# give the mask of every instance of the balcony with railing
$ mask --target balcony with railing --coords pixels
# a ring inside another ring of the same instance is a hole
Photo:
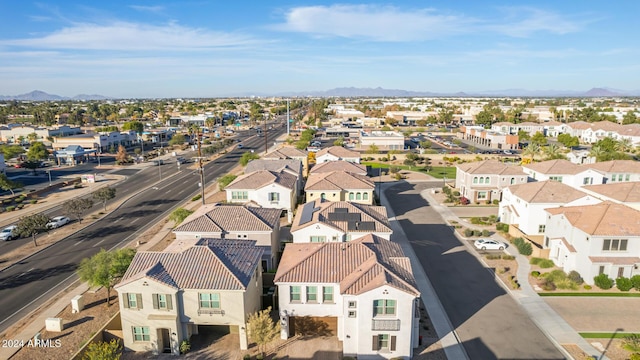
[[[380,319],[372,319],[372,330],[377,331],[399,331],[400,329],[400,323],[401,323],[400,319],[390,319],[386,320]]]
[[[198,315],[220,315],[224,316],[225,315],[225,311],[221,309],[203,308],[199,308],[198,311]]]

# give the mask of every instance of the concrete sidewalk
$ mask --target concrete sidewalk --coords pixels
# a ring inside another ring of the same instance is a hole
[[[547,337],[553,341],[556,345],[567,357],[572,358],[560,344],[575,344],[588,355],[601,360],[609,359],[590,344],[583,338],[554,310],[538,295],[529,282],[528,278],[531,268],[527,257],[520,254],[514,246],[509,246],[506,250],[509,254],[514,256],[518,264],[517,278],[522,287],[518,290],[513,290],[506,286],[504,288],[525,310],[529,316]],[[483,230],[456,215],[448,207],[437,202],[431,195],[430,190],[423,190],[421,195],[442,217],[446,222],[456,221],[467,228]],[[509,241],[496,232],[490,237],[496,240],[509,243]],[[455,231],[454,233],[466,247],[471,248],[468,241],[461,238]],[[471,249],[471,253],[477,253],[475,249]]]

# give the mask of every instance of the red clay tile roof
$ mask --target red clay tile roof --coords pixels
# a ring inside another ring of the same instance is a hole
[[[283,147],[275,150],[262,156],[262,159],[291,159],[296,158],[307,157],[307,153],[294,147],[286,146],[288,147]]]
[[[324,190],[372,190],[376,187],[371,179],[365,176],[341,171],[333,171],[335,172],[317,173],[313,173],[308,177],[304,191],[317,190],[319,191]]]
[[[584,186],[584,190],[589,190],[601,195],[626,203],[635,203],[640,202],[640,182],[618,182],[614,183]]]
[[[601,203],[593,205],[564,207],[544,209],[552,215],[563,214],[572,225],[577,228],[588,234],[603,236],[640,236],[640,211],[634,209],[627,206],[606,201]]]
[[[556,181],[547,181],[533,182],[509,186],[509,191],[516,196],[528,203],[556,203],[565,204],[589,195],[572,187]]]
[[[237,231],[272,231],[279,222],[282,210],[257,207],[215,204],[206,206],[203,213],[194,214],[185,220],[185,222],[172,231],[176,232],[191,232],[214,233]]]
[[[279,172],[264,170],[260,170],[252,173],[241,175],[228,185],[224,189],[256,190],[274,183],[289,189],[294,189],[297,182],[297,177],[285,171]]]
[[[320,157],[324,155],[329,154],[341,158],[360,158],[360,153],[358,152],[347,149],[341,146],[330,146],[332,147],[322,149],[316,153],[316,158]]]
[[[348,243],[321,243],[287,244],[274,280],[275,283],[339,283],[341,294],[357,295],[384,285],[388,285],[416,296],[420,295],[414,276],[412,275],[410,263],[402,251],[401,247],[397,244],[373,235],[369,235]]]
[[[486,160],[478,162],[474,162],[457,165],[457,168],[466,173],[470,174],[495,175],[493,174],[502,175],[526,175],[520,166],[508,165],[500,161],[496,160]]]
[[[367,175],[367,169],[365,165],[354,163],[349,162],[340,160],[341,161],[333,161],[316,164],[311,168],[310,173],[316,173],[338,171],[344,171],[358,174],[363,175]]]

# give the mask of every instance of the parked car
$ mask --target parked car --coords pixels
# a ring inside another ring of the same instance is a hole
[[[513,155],[513,152],[509,150],[505,150],[502,152],[506,155]]]
[[[490,239],[479,239],[474,242],[474,246],[478,249],[483,250],[504,250],[507,246],[502,242]]]
[[[243,144],[239,144],[236,146],[240,149],[244,148]]]
[[[18,238],[18,236],[16,232],[17,226],[13,225],[5,228],[0,232],[0,240],[5,241],[13,240],[14,239]]]
[[[65,225],[69,223],[70,219],[68,217],[64,216],[59,216],[52,218],[46,225],[48,229],[55,229]]]

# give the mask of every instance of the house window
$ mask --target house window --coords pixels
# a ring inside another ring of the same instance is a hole
[[[313,243],[317,243],[326,242],[326,236],[310,236],[310,242]]]
[[[626,182],[630,181],[630,174],[625,174],[625,181],[628,181]]]
[[[361,199],[365,200],[368,200],[368,193],[364,192],[366,193],[363,193],[363,198]]]
[[[220,294],[216,293],[200,293],[199,296],[199,300],[200,308],[204,308],[219,309],[220,307]]]
[[[601,266],[603,265],[599,266],[599,271],[598,273],[599,275],[604,273],[605,269],[605,266]]]
[[[485,177],[485,184],[489,184],[490,182],[490,178],[489,177]]]
[[[512,177],[510,180],[510,184],[512,185],[515,184],[515,178]]]
[[[272,192],[268,193],[268,200],[272,202],[278,202],[280,199],[279,193],[275,192]]]
[[[357,308],[357,302],[355,301],[349,301],[348,304],[348,308],[353,309],[353,308]]]
[[[374,300],[374,316],[388,316],[395,315],[396,311],[396,300],[380,299],[378,300]]]
[[[352,310],[348,311],[348,317],[351,318],[356,318],[357,316],[357,312],[355,310]]]
[[[154,309],[168,310],[172,310],[172,299],[171,295],[167,294],[153,294],[153,303]]]
[[[603,251],[627,251],[627,247],[628,241],[627,239],[605,239],[603,242]]]
[[[349,194],[349,199],[350,201],[354,200],[355,195],[353,194],[355,193],[351,192]]]
[[[377,351],[381,350],[384,351],[396,351],[396,336],[391,336],[388,334],[379,334],[374,336],[373,335],[372,344],[372,350]]]
[[[546,228],[546,225],[539,225],[538,232],[540,233],[544,233]]]
[[[562,182],[563,177],[561,176],[551,176],[550,175],[549,180],[558,182]]]
[[[133,328],[132,326],[133,332],[133,340],[136,341],[150,341],[150,334],[149,327],[145,326],[134,326]]]
[[[317,302],[317,287],[313,286],[307,286],[306,289],[306,301],[309,302]]]
[[[248,192],[246,191],[232,191],[232,200],[248,200]]]
[[[483,191],[484,192],[478,192],[477,194],[477,198],[478,200],[482,200],[487,199],[487,192]]]
[[[323,303],[333,303],[334,299],[333,292],[333,287],[329,286],[324,286],[323,289]]]
[[[320,198],[322,199],[326,199],[326,194],[325,193],[321,193]]]
[[[301,300],[301,287],[299,286],[290,286],[290,302],[300,302]]]
[[[473,184],[477,184],[478,182],[478,177],[474,177],[473,180]]]
[[[484,183],[484,179],[485,178],[481,177],[479,179],[479,184],[483,184]]]
[[[142,299],[142,294],[132,293],[127,293],[124,299],[125,299],[125,308],[134,309],[141,309],[143,308]]]
[[[362,196],[360,192],[356,193],[356,200],[362,200]]]
[[[583,185],[591,185],[593,182],[593,178],[591,177],[585,177],[583,180]]]

